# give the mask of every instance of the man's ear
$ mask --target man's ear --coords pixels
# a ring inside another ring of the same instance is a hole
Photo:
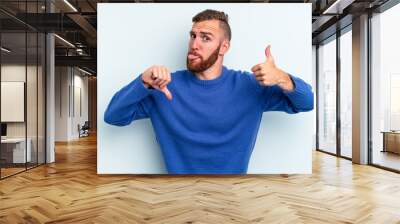
[[[224,39],[221,45],[219,52],[220,55],[222,55],[226,54],[230,47],[230,41],[226,39]]]

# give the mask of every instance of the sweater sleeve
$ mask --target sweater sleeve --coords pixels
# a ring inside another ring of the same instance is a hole
[[[301,79],[290,74],[289,75],[293,82],[294,86],[294,90],[290,91],[286,91],[281,88],[277,85],[264,87],[262,94],[264,103],[263,108],[264,111],[283,111],[287,113],[292,114],[300,112],[304,112],[313,110],[314,104],[314,98],[311,86],[307,83]]]
[[[156,90],[146,88],[142,82],[141,79],[142,74],[114,94],[104,114],[104,120],[106,123],[118,126],[124,126],[130,124],[132,121],[147,118],[150,116],[150,111],[152,104],[150,93]]]

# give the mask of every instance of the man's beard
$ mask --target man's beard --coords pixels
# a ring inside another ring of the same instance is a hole
[[[198,55],[200,60],[200,62],[195,64],[196,63],[190,63],[190,62],[187,56],[187,69],[192,72],[202,72],[206,70],[212,66],[213,65],[214,65],[217,60],[219,55],[219,51],[221,46],[221,43],[216,50],[205,60],[203,60],[202,56]]]

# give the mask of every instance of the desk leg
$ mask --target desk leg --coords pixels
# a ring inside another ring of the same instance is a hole
[[[386,149],[385,151],[386,147],[386,135],[387,134],[383,133],[383,150],[380,152],[386,152]]]

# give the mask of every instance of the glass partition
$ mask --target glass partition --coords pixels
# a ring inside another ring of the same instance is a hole
[[[27,151],[26,136],[26,82],[27,68],[26,61],[27,57],[26,46],[26,32],[12,33],[3,33],[1,35],[1,88],[1,104],[0,108],[1,112],[2,138],[1,136],[1,172],[2,178],[26,170],[26,162],[31,162],[31,152],[29,146]]]
[[[45,34],[35,28],[16,19],[10,14],[6,14],[0,11],[0,45],[1,49],[0,60],[0,86],[1,100],[0,110],[1,132],[0,157],[0,177],[1,179],[37,166],[37,165],[45,163],[45,77],[45,62],[46,56],[45,47],[46,43]],[[44,1],[1,1],[0,6],[9,9],[14,9],[17,16],[21,16],[24,12],[33,13],[41,13],[45,12]]]

